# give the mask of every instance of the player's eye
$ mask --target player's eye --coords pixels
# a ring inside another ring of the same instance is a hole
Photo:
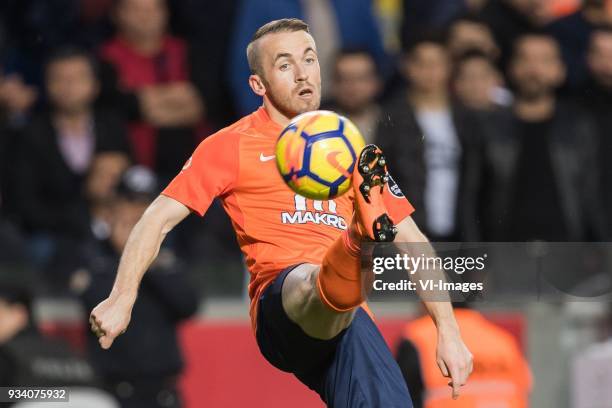
[[[290,65],[287,63],[283,63],[285,64],[280,65],[280,67],[279,67],[281,71],[285,71],[289,69]]]
[[[315,62],[315,58],[313,57],[307,57],[306,59],[306,63],[311,64]]]

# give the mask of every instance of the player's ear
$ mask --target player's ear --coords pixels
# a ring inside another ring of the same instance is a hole
[[[264,83],[262,79],[259,75],[255,74],[252,74],[249,78],[249,84],[254,93],[258,95],[263,97],[266,93],[266,88]]]

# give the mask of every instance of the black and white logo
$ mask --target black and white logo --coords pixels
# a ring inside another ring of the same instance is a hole
[[[392,195],[398,198],[403,198],[405,197],[403,193],[399,187],[390,174],[389,175],[389,180],[387,184],[387,186]]]

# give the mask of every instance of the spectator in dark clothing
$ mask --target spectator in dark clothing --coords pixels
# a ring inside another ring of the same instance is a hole
[[[481,165],[480,170],[469,173],[482,177],[476,183],[468,182],[469,187],[478,187],[480,236],[473,238],[491,241],[578,241],[603,238],[602,210],[599,195],[596,132],[591,118],[574,105],[557,99],[554,91],[563,83],[565,72],[558,44],[552,36],[537,33],[519,36],[509,70],[516,93],[516,99],[511,109],[494,112],[486,121],[480,159],[471,160],[470,165]]]
[[[198,303],[197,296],[182,270],[173,253],[166,249],[162,249],[157,259],[145,276],[133,311],[134,317],[128,331],[115,341],[112,349],[102,351],[94,334],[89,332],[88,347],[94,367],[110,392],[116,395],[123,407],[180,407],[181,403],[176,381],[184,367],[177,336],[177,323],[195,314]],[[120,257],[130,232],[144,211],[159,191],[155,176],[141,165],[127,169],[117,190],[117,197],[113,207],[109,240],[98,242],[88,259],[87,265],[73,276],[72,288],[80,293],[86,309],[90,310],[107,296],[113,285]]]
[[[612,23],[612,17],[606,9],[606,5],[604,0],[584,0],[582,7],[573,13],[557,20],[549,25],[548,30],[555,36],[561,47],[562,53],[567,69],[567,82],[570,89],[576,90],[580,88],[588,78],[588,72],[586,60],[586,56],[589,45],[590,36],[594,28],[599,25]]]
[[[94,385],[95,381],[93,369],[84,359],[73,352],[63,341],[44,337],[35,326],[32,314],[32,296],[25,283],[10,281],[5,275],[0,282],[0,386],[35,386],[42,387],[77,386],[89,386]]]
[[[83,192],[83,182],[93,158],[101,152],[114,151],[127,156],[128,148],[122,123],[113,116],[92,108],[98,91],[98,84],[95,74],[95,65],[86,53],[73,49],[63,49],[52,56],[46,67],[46,88],[50,106],[29,125],[23,136],[15,166],[15,173],[19,175],[19,182],[14,184],[15,200],[22,223],[30,235],[35,258],[44,263],[54,255],[56,240],[78,240],[89,236],[89,219]]]
[[[123,113],[129,122],[129,138],[136,163],[152,168],[166,182],[176,175],[197,144],[196,128],[203,118],[204,106],[202,99],[189,77],[188,53],[185,41],[167,34],[168,13],[164,0],[118,0],[114,12],[117,29],[117,36],[103,45],[100,50],[101,59],[108,64],[103,65],[103,93],[100,102]]]
[[[590,79],[578,95],[590,112],[594,115],[599,132],[599,156],[601,168],[601,176],[604,208],[606,212],[607,226],[607,239],[612,239],[612,117],[610,113],[612,108],[612,28],[608,26],[596,28],[592,33],[587,58]]]
[[[413,216],[432,240],[451,240],[460,239],[462,235],[457,220],[463,202],[460,198],[463,187],[463,177],[462,173],[472,139],[478,132],[473,115],[452,99],[449,90],[451,68],[450,57],[443,41],[434,37],[426,37],[415,42],[405,53],[402,64],[402,72],[409,84],[407,92],[402,93],[384,107],[385,116],[378,129],[376,141],[384,150],[396,182],[418,210]]]
[[[377,99],[382,89],[382,79],[379,74],[375,61],[371,54],[365,50],[357,49],[353,50],[347,49],[342,51],[336,56],[332,86],[333,99],[327,108],[346,116],[359,128],[367,143],[372,143],[382,111]]]

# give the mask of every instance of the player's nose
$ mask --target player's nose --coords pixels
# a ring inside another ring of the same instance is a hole
[[[300,82],[307,81],[308,79],[308,75],[306,69],[298,65],[294,71],[295,73],[295,82]]]

